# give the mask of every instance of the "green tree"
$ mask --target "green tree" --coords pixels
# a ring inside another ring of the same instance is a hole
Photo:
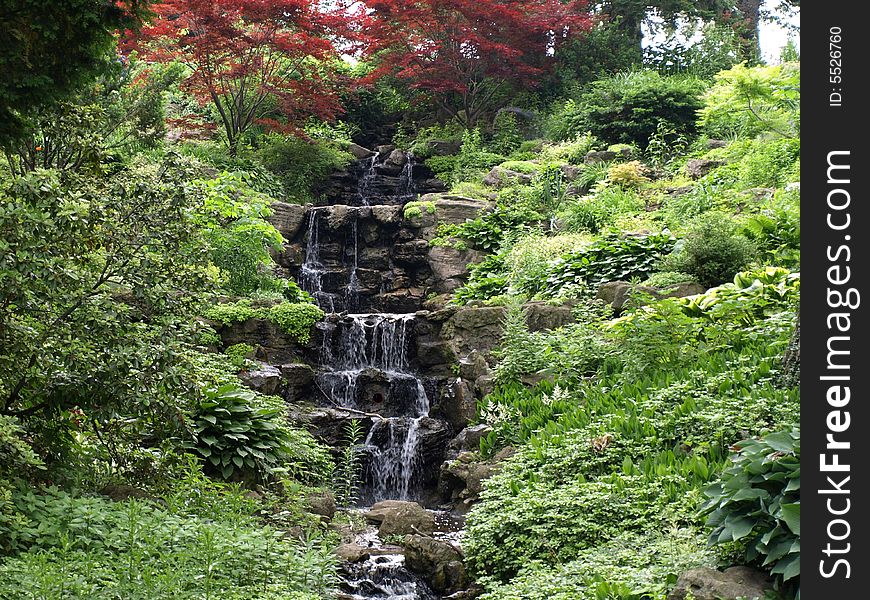
[[[33,113],[73,94],[105,68],[106,58],[114,44],[116,31],[135,27],[144,15],[151,0],[53,0],[0,0],[0,71],[4,72],[0,86],[0,142],[2,146],[22,135]]]
[[[210,288],[207,251],[194,224],[191,193],[183,183],[191,175],[173,163],[128,169],[115,173],[111,179],[39,170],[19,178],[0,191],[0,414],[25,418],[38,414],[49,418],[75,406],[93,420],[113,418],[122,407],[129,416],[168,407],[170,415],[187,385],[179,358],[204,291]],[[161,422],[168,422],[164,411]]]

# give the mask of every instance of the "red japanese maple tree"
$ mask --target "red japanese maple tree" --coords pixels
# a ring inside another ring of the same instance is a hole
[[[203,104],[212,103],[224,128],[231,154],[236,152],[240,136],[257,122],[293,130],[296,122],[309,116],[331,119],[340,109],[334,82],[327,77],[328,61],[338,54],[331,38],[343,25],[346,18],[342,13],[323,11],[316,0],[168,0],[154,5],[154,17],[132,43],[148,60],[165,61],[178,60],[190,68],[185,87]]]
[[[498,95],[511,88],[530,88],[548,67],[561,44],[591,27],[593,19],[582,0],[365,0],[371,11],[366,28],[370,42],[370,52],[380,64],[374,75],[391,72],[414,88],[429,92],[439,107],[467,126],[473,126],[492,106]]]

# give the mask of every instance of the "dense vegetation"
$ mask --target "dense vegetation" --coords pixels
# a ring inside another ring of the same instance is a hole
[[[433,244],[486,252],[449,304],[506,306],[504,336],[493,367],[495,389],[479,402],[477,420],[493,428],[479,445],[482,459],[510,446],[516,451],[489,482],[469,516],[464,542],[467,562],[487,599],[663,599],[679,574],[690,567],[750,564],[774,574],[782,598],[799,597],[799,396],[796,378],[784,373],[782,357],[792,339],[800,290],[800,67],[792,47],[778,65],[759,64],[755,36],[736,24],[725,3],[553,2],[368,2],[370,10],[351,14],[303,0],[127,2],[62,1],[45,14],[26,1],[18,17],[0,20],[18,42],[0,47],[0,62],[20,85],[0,87],[0,140],[6,160],[0,173],[0,598],[209,598],[306,600],[332,597],[336,585],[335,532],[309,511],[312,496],[353,497],[352,477],[312,435],[289,422],[284,400],[248,390],[239,377],[258,349],[244,344],[223,347],[218,328],[261,318],[304,345],[324,313],[296,283],[278,275],[273,256],[285,241],[269,220],[272,202],[306,203],[317,199],[329,174],[351,162],[350,143],[391,142],[414,153],[456,194],[490,201],[490,209],[461,225],[441,225]],[[680,16],[705,18],[700,52],[674,38],[641,52],[638,35],[651,7],[676,27]],[[550,331],[529,332],[522,306],[529,300],[572,305],[576,323]],[[628,300],[618,312],[596,297],[599,283],[628,281]],[[684,298],[662,297],[690,281],[707,290]],[[406,219],[435,209],[417,201],[404,207]],[[456,147],[456,153],[435,153],[433,141]],[[466,26],[489,14],[488,29]],[[495,167],[498,183],[483,183]]]

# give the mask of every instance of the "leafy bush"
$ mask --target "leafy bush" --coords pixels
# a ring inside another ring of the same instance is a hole
[[[603,186],[591,194],[568,202],[558,216],[563,228],[568,231],[597,233],[614,224],[619,216],[632,214],[644,209],[644,202],[634,191],[615,186]]]
[[[465,304],[473,300],[485,300],[505,294],[508,290],[508,279],[504,269],[505,253],[498,253],[490,255],[482,261],[470,267],[469,279],[464,286],[454,291],[451,302],[455,304]]]
[[[255,348],[249,344],[243,343],[237,343],[226,348],[224,352],[230,359],[233,365],[241,369],[247,364],[248,360],[254,357]]]
[[[289,335],[302,344],[309,343],[312,325],[324,317],[323,311],[315,305],[309,302],[283,302],[269,306],[257,307],[248,299],[243,299],[233,303],[223,303],[217,304],[204,311],[203,316],[208,319],[226,326],[251,319],[257,318],[267,320],[274,323],[285,333]]]
[[[620,73],[595,81],[576,103],[564,106],[562,119],[568,124],[565,132],[569,137],[585,131],[590,131],[597,137],[613,142],[632,144],[645,148],[660,121],[664,121],[680,133],[691,134],[695,132],[696,111],[702,107],[701,96],[706,87],[702,80],[682,75],[666,76],[653,71],[631,71]]]
[[[771,133],[786,137],[794,137],[799,133],[800,121],[800,68],[798,63],[788,63],[782,65],[749,67],[745,64],[739,64],[726,71],[717,74],[714,85],[704,96],[704,106],[699,112],[699,125],[708,135],[721,138],[738,137],[752,138],[765,133]]]
[[[403,210],[403,215],[405,219],[409,219],[421,216],[424,211],[428,214],[435,214],[437,209],[435,203],[430,201],[412,201],[405,204]]]
[[[553,261],[549,268],[546,280],[540,282],[534,292],[542,292],[547,295],[556,296],[563,287],[584,282],[590,286],[603,282],[648,277],[661,258],[674,247],[675,239],[668,232],[658,234],[627,236],[609,235],[581,250],[573,252]]]
[[[685,313],[691,316],[704,318],[738,327],[751,324],[762,318],[796,306],[799,298],[800,284],[800,273],[792,273],[787,269],[779,267],[765,267],[765,268],[736,274],[732,282],[710,289],[698,296],[683,298],[678,301]]]
[[[199,402],[192,419],[196,440],[186,445],[203,458],[208,471],[219,475],[225,479],[266,478],[285,471],[287,465],[294,465],[296,472],[292,474],[320,480],[329,475],[331,463],[322,448],[307,434],[292,431],[286,426],[283,404],[280,400],[271,403],[251,390],[232,385],[226,385],[216,389],[205,390],[203,399]]]
[[[710,498],[701,512],[707,515],[707,525],[712,528],[709,540],[712,545],[739,540],[745,545],[745,560],[770,569],[771,573],[787,585],[797,583],[800,573],[800,428],[796,427],[790,430],[771,433],[759,439],[745,440],[735,445],[737,452],[731,457],[731,465],[723,471],[721,479],[704,491]]]
[[[581,165],[587,153],[600,147],[601,143],[598,139],[589,132],[576,135],[573,139],[555,144],[546,144],[541,151],[541,158],[546,161],[553,162],[564,161],[574,165]],[[557,136],[557,140],[566,138]]]
[[[277,134],[271,134],[265,137],[263,144],[257,153],[257,159],[282,182],[285,200],[297,203],[304,203],[313,201],[320,187],[333,172],[344,167],[353,160],[353,156],[337,147],[331,140],[310,141],[294,136],[285,136]]]
[[[645,174],[647,170],[639,161],[634,160],[624,163],[612,165],[608,168],[608,181],[622,188],[634,189],[638,189],[644,184],[649,182],[649,178]]]
[[[494,153],[505,155],[509,155],[519,148],[523,140],[523,136],[520,130],[517,118],[513,113],[507,111],[503,111],[498,113],[494,121],[492,138],[488,146]]]
[[[708,287],[718,285],[732,278],[737,272],[746,267],[755,255],[755,249],[749,240],[738,233],[737,223],[728,217],[717,213],[708,213],[701,216],[673,252],[662,260],[658,269],[664,271],[677,271],[692,274],[698,282]]]
[[[668,495],[663,492],[662,483],[649,481],[643,477],[625,477],[615,481],[585,481],[581,478],[556,486],[543,482],[518,485],[496,474],[481,495],[483,503],[476,506],[468,516],[465,550],[467,563],[473,572],[488,575],[497,580],[505,581],[513,577],[532,561],[545,561],[551,564],[574,560],[580,552],[606,542],[625,532],[639,532],[651,526],[666,526],[668,519]]]
[[[271,213],[272,198],[256,191],[249,185],[250,175],[246,173],[231,173],[225,172],[212,179],[195,181],[203,196],[203,204],[197,223],[204,228],[212,262],[221,270],[225,289],[234,294],[247,294],[260,289],[270,290],[281,289],[271,270],[274,263],[269,250],[280,250],[284,240],[280,233],[266,219]]]
[[[541,289],[542,284],[550,273],[549,266],[553,261],[568,253],[575,253],[590,245],[590,236],[579,234],[561,234],[554,236],[530,235],[521,239],[513,245],[504,260],[504,265],[511,291],[520,294],[533,295]]]
[[[686,273],[670,271],[656,272],[649,276],[646,280],[642,282],[642,285],[659,288],[667,288],[676,284],[694,281],[693,277]]]

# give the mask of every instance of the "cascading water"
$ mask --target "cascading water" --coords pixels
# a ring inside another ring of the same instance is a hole
[[[364,443],[366,474],[360,496],[363,506],[385,499],[414,500],[419,498],[426,459],[431,465],[432,431],[446,432],[449,427],[429,417],[430,401],[422,380],[415,372],[409,350],[413,345],[415,319],[414,314],[360,313],[361,305],[371,305],[370,297],[360,295],[359,264],[361,238],[359,215],[373,205],[402,205],[416,196],[413,155],[405,154],[401,166],[395,152],[385,159],[381,153],[359,164],[356,197],[339,209],[335,205],[310,208],[306,245],[299,278],[301,285],[329,315],[321,324],[320,370],[315,378],[316,386],[332,406],[361,411],[372,418],[372,424]],[[363,562],[345,565],[341,597],[356,600],[390,599],[395,600],[433,600],[437,598],[420,579],[406,569],[402,554],[390,550],[374,554]],[[370,547],[384,547],[375,532],[371,539],[358,541]]]
[[[413,315],[377,314],[349,314],[333,325],[327,325],[321,352],[321,363],[328,368],[317,376],[318,386],[335,406],[356,409],[373,404],[383,405],[382,412],[389,414],[375,420],[364,444],[370,459],[365,496],[374,501],[389,499],[409,500],[413,492],[420,462],[420,422],[429,417],[429,400],[422,382],[410,369],[407,353]],[[362,403],[360,380],[364,379],[380,381],[372,398]]]

